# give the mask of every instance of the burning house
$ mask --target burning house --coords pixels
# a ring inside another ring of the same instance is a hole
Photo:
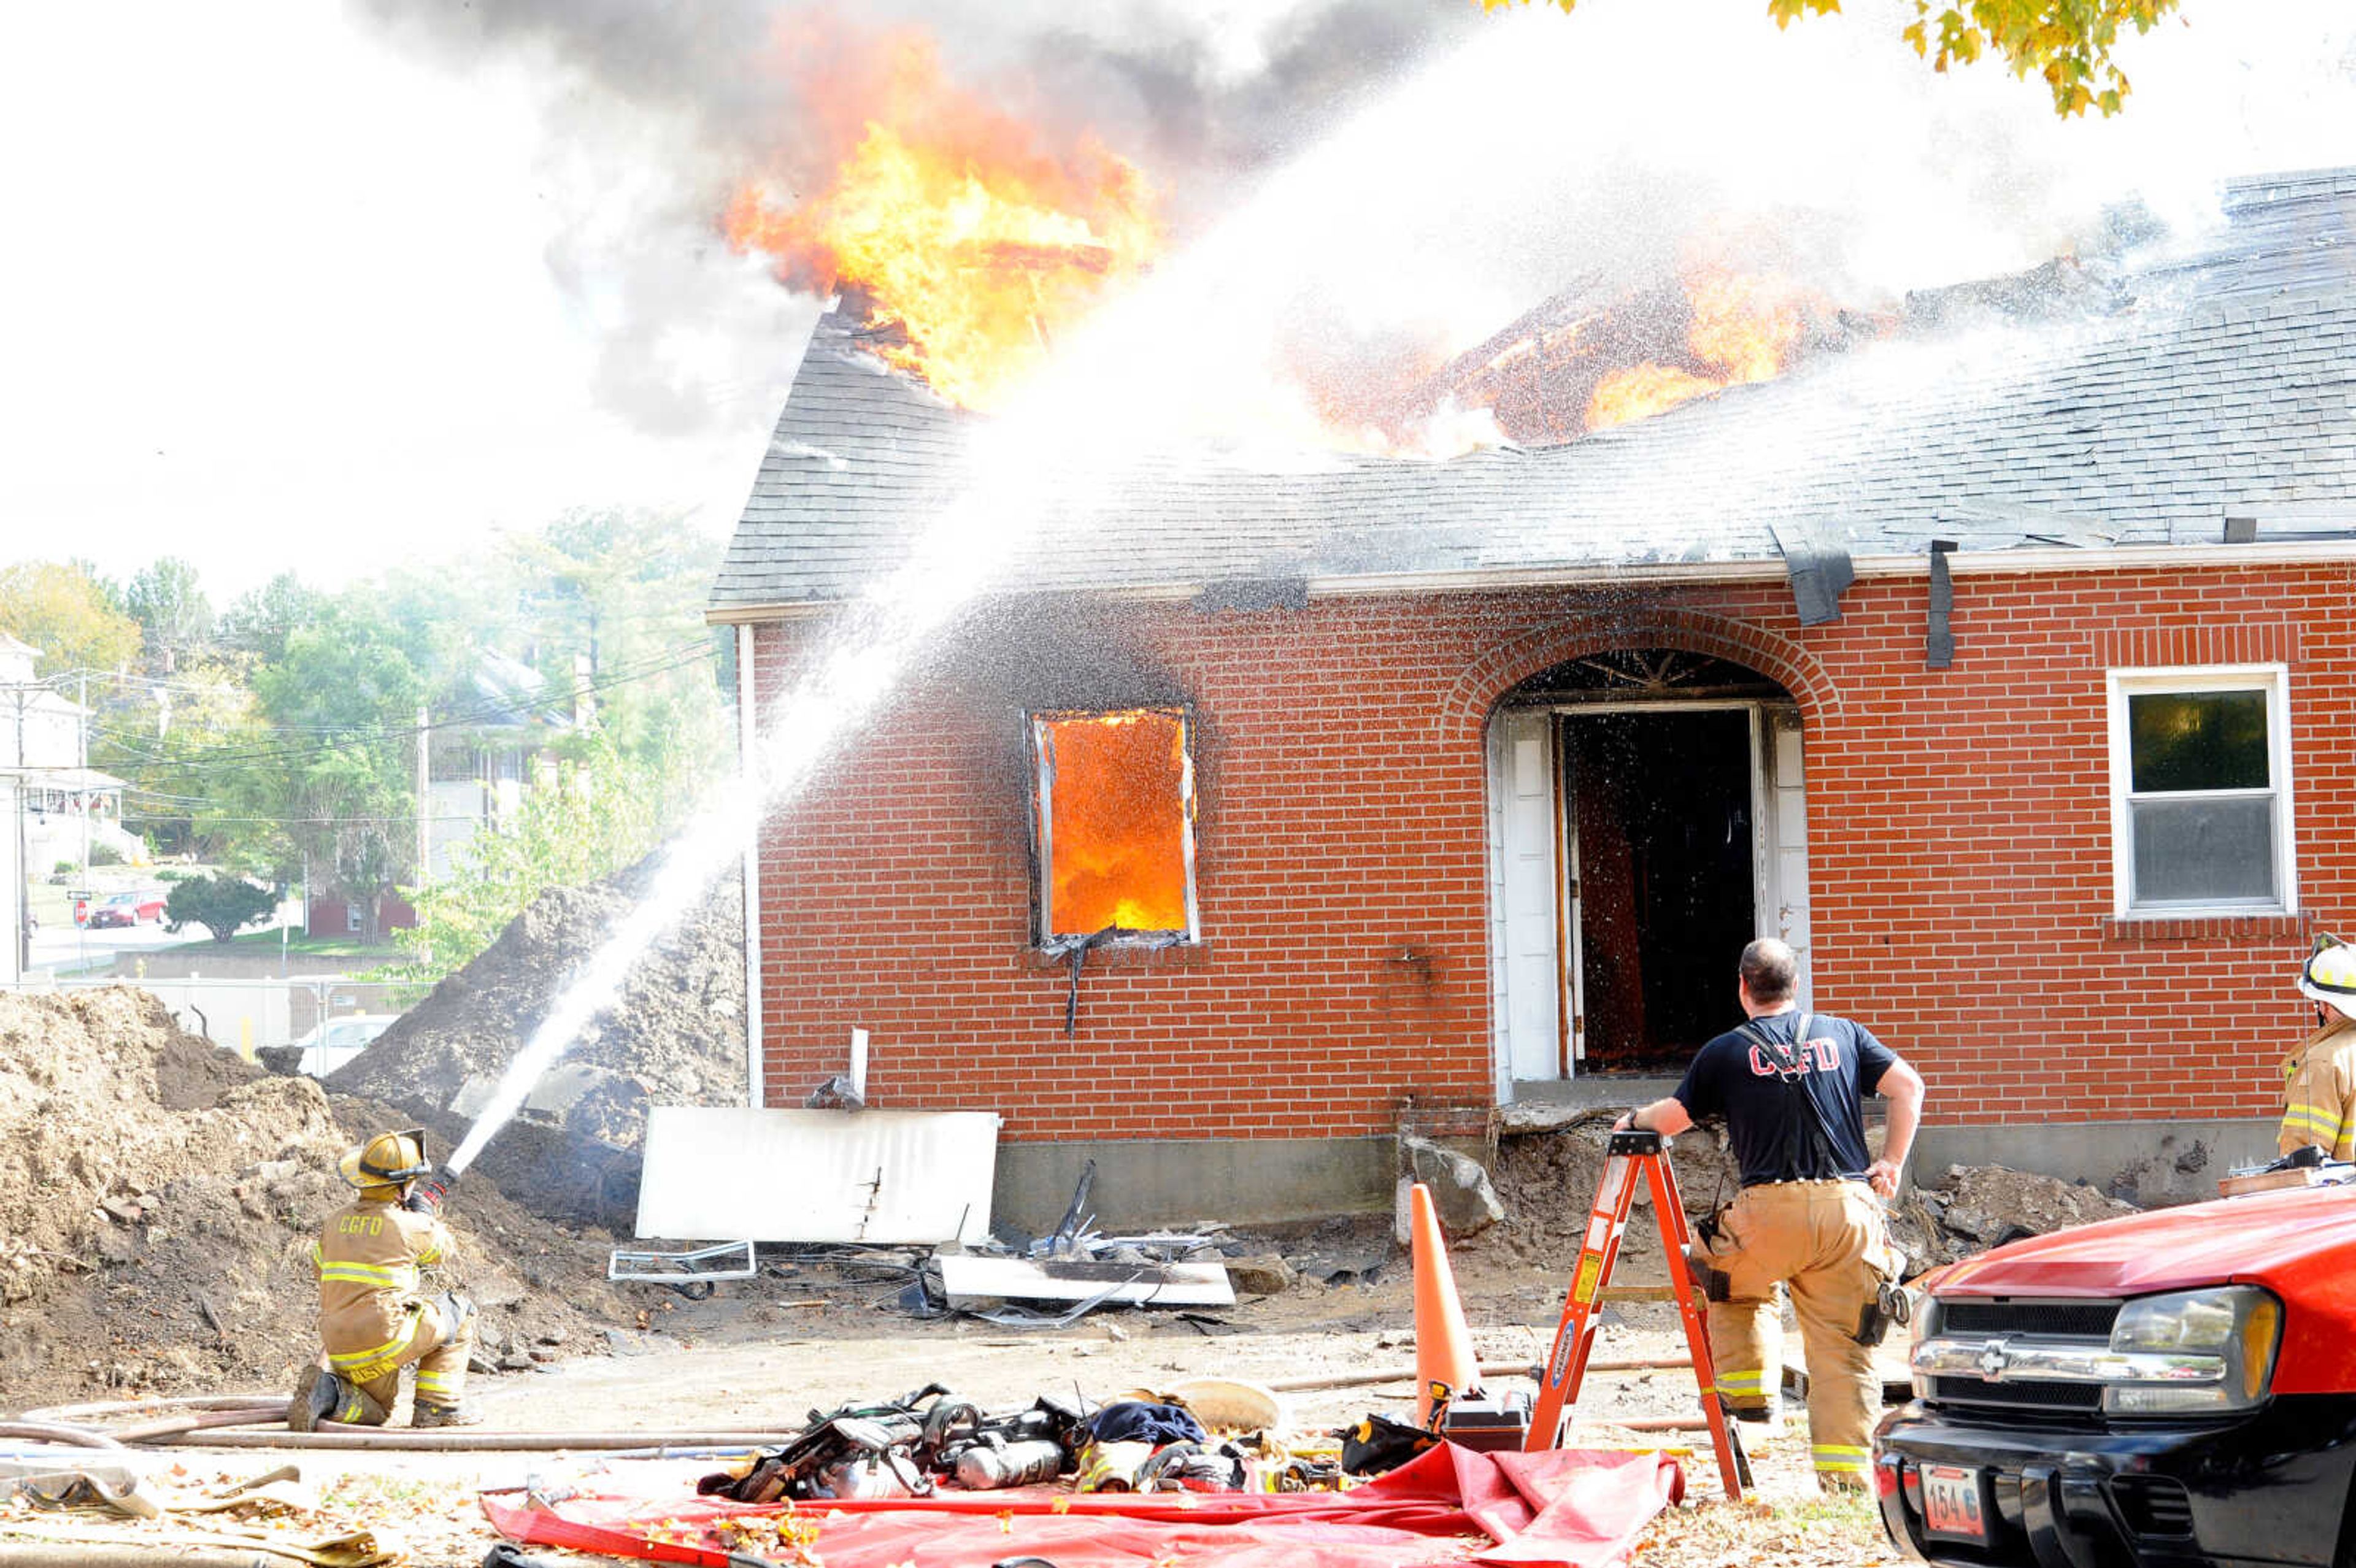
[[[1823,347],[1781,376],[1691,348],[1652,417],[1601,418],[1599,389],[1619,371],[1572,351],[1610,335],[1568,308],[1452,367],[1451,388],[1485,394],[1521,443],[1437,463],[1350,455],[1281,474],[1163,453],[1069,490],[1038,475],[1042,524],[866,727],[760,828],[747,879],[754,1076],[768,1104],[797,1104],[869,1029],[873,1101],[1002,1114],[999,1211],[1050,1221],[1088,1156],[1107,1220],[1303,1214],[1387,1203],[1398,1130],[1478,1139],[1518,1102],[1649,1097],[1734,1013],[1734,955],[1757,932],[1785,935],[1804,954],[1807,1005],[1860,1017],[1924,1071],[1932,1094],[1920,1163],[1994,1161],[2094,1180],[2141,1171],[2146,1191],[2270,1147],[2284,1054],[2306,1030],[2293,969],[2316,933],[2356,925],[2356,708],[2348,699],[2356,577],[2356,171],[2246,182],[2201,248],[1926,296],[1866,328],[1799,307],[1792,336]],[[810,343],[711,600],[710,619],[736,628],[745,713],[797,680],[844,605],[951,504],[986,423],[880,356],[891,336],[834,315]]]

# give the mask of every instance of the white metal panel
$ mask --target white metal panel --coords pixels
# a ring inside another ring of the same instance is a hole
[[[1556,799],[1548,712],[1535,710],[1505,712],[1496,720],[1505,750],[1501,818],[1505,1008],[1511,1075],[1521,1082],[1560,1078],[1561,967],[1558,949],[1558,873],[1556,860]]]
[[[1236,1297],[1225,1265],[1217,1263],[1183,1263],[1148,1265],[1099,1261],[1070,1262],[971,1254],[944,1254],[937,1258],[945,1300],[950,1307],[964,1307],[992,1299],[1078,1302],[1101,1296],[1105,1301],[1172,1306],[1232,1306]]]
[[[649,1111],[636,1234],[667,1239],[920,1244],[980,1241],[989,1232],[999,1116],[996,1113],[665,1106]]]

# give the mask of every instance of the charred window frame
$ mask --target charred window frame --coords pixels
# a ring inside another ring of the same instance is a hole
[[[1127,709],[1033,711],[1025,715],[1032,765],[1033,933],[1035,944],[1050,954],[1113,943],[1159,946],[1200,940],[1195,885],[1194,719],[1183,705]]]
[[[2286,666],[2279,664],[2115,669],[2107,672],[2115,914],[2126,919],[2296,912],[2297,909]]]

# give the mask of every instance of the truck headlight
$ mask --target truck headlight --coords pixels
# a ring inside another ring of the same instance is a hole
[[[2211,1413],[2248,1408],[2265,1397],[2283,1324],[2281,1303],[2268,1292],[2253,1286],[2222,1286],[2127,1301],[2115,1319],[2110,1340],[2111,1352],[2126,1359],[2128,1376],[2104,1388],[2103,1407],[2107,1413],[2126,1415]]]

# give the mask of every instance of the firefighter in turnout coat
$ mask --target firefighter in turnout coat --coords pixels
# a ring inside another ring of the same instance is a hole
[[[328,1217],[312,1251],[320,1289],[319,1336],[325,1350],[290,1402],[289,1425],[308,1431],[323,1421],[375,1426],[386,1423],[397,1400],[402,1368],[414,1366],[413,1427],[474,1424],[480,1419],[461,1406],[473,1334],[474,1305],[456,1294],[422,1295],[420,1271],[451,1257],[455,1243],[438,1214],[448,1181],[432,1179],[422,1131],[382,1134],[341,1157],[340,1174],[358,1192],[357,1200]]]
[[[1892,1288],[1904,1263],[1888,1243],[1879,1200],[1894,1193],[1919,1121],[1924,1088],[1921,1076],[1859,1024],[1796,1008],[1797,959],[1787,944],[1765,938],[1744,948],[1737,992],[1748,1021],[1704,1045],[1674,1094],[1641,1107],[1620,1123],[1674,1137],[1701,1117],[1722,1115],[1743,1187],[1736,1200],[1701,1231],[1692,1266],[1704,1282],[1717,1393],[1730,1413],[1746,1420],[1773,1420],[1781,1380],[1781,1290],[1789,1294],[1802,1332],[1808,1373],[1808,1420],[1815,1473],[1826,1488],[1860,1488],[1867,1483],[1871,1431],[1882,1403],[1871,1350],[1896,1315]],[[1879,1093],[1889,1104],[1883,1155],[1870,1158],[1858,1104],[1864,1093]]]
[[[2318,1147],[2329,1159],[2348,1161],[2356,1144],[2356,947],[2335,944],[2319,948],[2303,965],[2298,989],[2319,1004],[2319,1029],[2286,1061],[2286,1108],[2278,1136],[2278,1152],[2286,1156],[2305,1146]]]

